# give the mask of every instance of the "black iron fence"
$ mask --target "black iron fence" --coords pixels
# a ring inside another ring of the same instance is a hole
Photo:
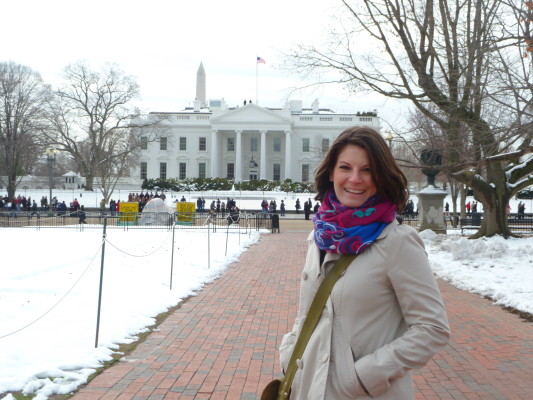
[[[173,224],[178,229],[210,229],[214,231],[221,229],[243,229],[248,230],[271,229],[271,216],[258,213],[239,212],[235,213],[203,213],[195,212],[189,213],[185,212],[165,213],[112,213],[90,212],[56,212],[52,211],[36,212],[25,211],[17,212],[5,212],[0,212],[0,227],[6,227],[33,228],[37,229],[46,228],[66,228],[84,229],[94,227],[101,227],[106,219],[108,228],[118,228],[126,230],[135,229],[172,229]]]
[[[101,227],[106,219],[108,228],[117,228],[126,230],[135,229],[172,229],[173,223],[177,229],[210,229],[214,231],[219,229],[272,230],[272,214],[264,214],[260,212],[220,213],[211,214],[207,212],[159,213],[118,213],[114,214],[97,212],[66,212],[44,211],[40,212],[22,211],[18,212],[6,211],[0,211],[0,227],[40,228],[52,228],[63,227],[78,229],[84,229],[94,227]],[[483,220],[483,213],[468,214],[467,218],[462,219],[457,216],[448,215],[444,217],[447,229],[471,230],[478,230]],[[510,231],[518,234],[533,233],[533,214],[510,214],[508,220]],[[399,222],[418,228],[419,224],[418,214],[403,215],[398,218]]]
[[[460,218],[459,216],[447,215],[443,218],[447,229],[460,229],[462,234],[466,230],[478,230],[483,221],[483,213],[471,213],[465,218]],[[508,217],[508,225],[511,231],[512,232],[518,234],[533,234],[533,214],[510,214]],[[412,214],[408,215],[404,214],[398,218],[399,222],[418,228],[419,225],[418,214]]]
[[[518,234],[533,234],[533,214],[510,214],[508,217],[508,225],[511,232]],[[455,225],[460,229],[462,234],[464,230],[478,230],[483,221],[483,213],[471,213],[465,218],[456,218]]]

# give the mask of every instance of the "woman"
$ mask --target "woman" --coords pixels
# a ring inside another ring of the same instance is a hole
[[[293,348],[318,286],[341,254],[359,254],[336,283],[302,357],[297,363],[298,367],[291,389],[291,399],[361,399],[366,398],[400,400],[414,398],[411,370],[425,365],[449,341],[449,330],[445,310],[420,237],[412,227],[398,224],[395,217],[405,208],[408,196],[406,179],[396,163],[384,139],[373,129],[366,127],[352,127],[341,133],[318,168],[315,179],[316,198],[322,204],[314,219],[315,229],[308,239],[309,245],[301,282],[300,309],[293,330],[284,337],[280,349],[281,367],[286,370]]]

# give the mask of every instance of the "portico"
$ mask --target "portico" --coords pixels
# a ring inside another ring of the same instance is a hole
[[[228,176],[232,175],[236,182],[253,179],[284,179],[291,178],[291,165],[293,161],[291,153],[291,127],[292,123],[290,112],[282,113],[269,110],[251,103],[243,107],[218,115],[214,115],[211,119],[212,132],[211,137],[211,176],[217,176],[222,171],[226,171]]]

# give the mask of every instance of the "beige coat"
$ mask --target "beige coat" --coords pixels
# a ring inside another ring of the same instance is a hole
[[[381,234],[374,244],[354,260],[337,282],[302,357],[297,363],[298,369],[292,385],[291,400],[302,399],[320,399],[333,400],[374,398],[378,399],[401,400],[414,398],[411,370],[425,365],[431,357],[448,343],[450,331],[440,293],[429,265],[422,240],[413,228],[393,221]],[[302,274],[299,315],[296,319],[293,331],[284,336],[280,349],[281,368],[286,369],[301,326],[320,283],[339,255],[327,253],[323,264],[319,265],[319,250],[310,234],[306,261]],[[370,395],[365,394],[364,387]]]

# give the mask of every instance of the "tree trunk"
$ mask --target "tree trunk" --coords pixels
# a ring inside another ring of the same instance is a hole
[[[498,197],[496,192],[493,192],[487,205],[484,201],[482,203],[484,207],[484,213],[483,222],[478,232],[471,236],[471,238],[479,238],[484,236],[489,237],[500,234],[505,238],[513,236],[508,226],[507,206],[510,198],[502,198]],[[492,206],[492,204],[501,204],[501,207]]]
[[[16,177],[8,176],[7,189],[7,194],[10,202],[11,201],[16,198],[16,190],[17,186]]]
[[[466,210],[466,205],[467,189],[466,189],[464,184],[461,184],[460,189],[460,218],[466,218],[467,215]]]
[[[92,191],[94,190],[93,188],[94,176],[92,175],[87,175],[86,177],[86,181],[84,190],[88,191]]]

